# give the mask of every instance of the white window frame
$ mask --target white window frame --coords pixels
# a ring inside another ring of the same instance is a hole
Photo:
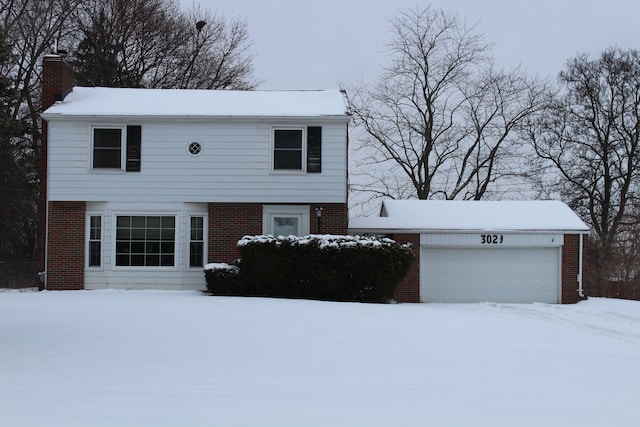
[[[208,261],[208,215],[203,213],[200,214],[196,213],[189,213],[187,216],[187,233],[185,241],[186,249],[186,268],[192,270],[202,270],[204,265],[206,265]],[[191,253],[190,249],[191,239],[191,218],[198,217],[203,218],[203,266],[191,267],[190,263]]]
[[[183,238],[180,223],[181,216],[179,212],[164,211],[142,212],[137,211],[133,212],[119,211],[112,214],[112,224],[111,237],[112,241],[111,248],[111,254],[112,258],[111,269],[116,270],[129,271],[133,270],[154,271],[179,271],[181,265],[179,248]],[[174,264],[171,266],[123,266],[117,265],[117,218],[120,216],[133,216],[156,217],[168,217],[172,216],[175,220],[174,225]]]
[[[86,212],[85,231],[85,269],[100,271],[104,270],[104,266],[105,258],[104,260],[105,238],[105,224],[104,215],[99,212]],[[100,266],[93,266],[89,265],[90,261],[91,226],[91,217],[98,217],[101,219],[100,240],[101,247],[100,252]]]
[[[90,126],[89,168],[91,171],[102,172],[120,172],[125,171],[126,165],[126,125],[106,124],[95,124]],[[121,160],[120,168],[94,168],[94,144],[95,130],[97,129],[119,129],[121,132],[120,150]]]
[[[273,235],[274,225],[275,218],[282,217],[298,218],[299,230],[299,235],[304,236],[310,234],[310,205],[263,205],[263,235]]]
[[[270,172],[276,174],[302,174],[306,173],[307,163],[307,126],[275,125],[271,126],[270,135]],[[300,130],[302,139],[301,144],[301,169],[275,169],[275,132],[278,130]]]

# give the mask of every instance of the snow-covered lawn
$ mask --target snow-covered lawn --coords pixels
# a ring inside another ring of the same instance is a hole
[[[467,304],[463,305],[398,304],[381,305],[250,298],[209,297],[197,292],[145,291],[70,291],[62,292],[0,292],[0,426],[92,427],[109,426],[225,426],[369,426],[543,426],[638,426],[640,422],[640,302],[594,299],[574,305]]]

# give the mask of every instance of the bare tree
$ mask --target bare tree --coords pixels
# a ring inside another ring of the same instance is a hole
[[[591,59],[586,55],[580,55],[568,61],[559,78],[563,91],[532,124],[528,135],[540,157],[559,177],[556,183],[548,183],[593,227],[592,253],[595,270],[595,293],[599,294],[610,277],[628,274],[620,270],[622,258],[639,260],[638,253],[629,253],[637,250],[638,211],[640,196],[640,56],[638,51],[609,48],[598,59]]]
[[[64,40],[68,35],[65,24],[70,13],[80,0],[1,0],[0,5],[0,37],[5,47],[1,56],[0,75],[5,77],[2,83],[2,121],[5,125],[0,136],[1,154],[0,180],[2,184],[1,233],[5,240],[0,246],[0,259],[18,261],[32,260],[36,257],[37,242],[38,165],[40,153],[40,115],[41,60],[43,55],[51,52],[59,41]]]
[[[0,230],[9,244],[0,244],[0,259],[32,260],[37,254],[38,165],[40,158],[41,62],[44,55],[65,50],[72,51],[78,46],[78,76],[81,83],[97,85],[191,88],[196,87],[215,89],[219,88],[252,89],[258,84],[253,79],[252,59],[246,21],[237,20],[227,24],[224,17],[195,9],[184,14],[173,0],[0,0],[0,71],[1,121],[0,148],[1,218]]]
[[[363,129],[362,147],[357,154],[360,159],[358,166],[365,176],[356,177],[355,190],[371,191],[375,196],[456,199],[480,199],[489,195],[497,197],[513,183],[518,182],[524,147],[514,143],[513,134],[529,115],[541,108],[548,91],[546,83],[529,78],[519,69],[507,71],[496,69],[491,54],[491,47],[475,29],[461,21],[458,16],[427,7],[402,13],[391,22],[393,34],[389,49],[391,60],[376,83],[369,85],[360,84],[350,90],[350,109],[357,125]]]
[[[185,15],[174,0],[91,0],[82,3],[76,11],[75,20],[81,39],[74,53],[77,65],[76,72],[78,84],[85,85],[124,87],[178,88],[231,89],[253,89],[257,84],[253,79],[253,68],[246,20],[237,20],[227,23],[223,16],[196,8]]]

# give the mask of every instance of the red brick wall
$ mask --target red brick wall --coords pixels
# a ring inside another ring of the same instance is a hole
[[[262,233],[262,205],[254,203],[209,203],[208,246],[208,256],[209,262],[224,262],[232,264],[239,256],[237,248],[237,241],[241,239],[244,235],[258,235]]]
[[[394,293],[394,299],[398,302],[420,302],[420,234],[397,234],[390,237],[398,243],[402,244],[407,243],[411,243],[411,248],[415,256],[415,260],[406,276]]]
[[[46,273],[47,271],[47,290],[75,290],[84,288],[85,232],[85,202],[58,202],[49,202],[49,229]]]
[[[332,234],[343,235],[347,234],[348,222],[348,209],[347,205],[338,203],[334,204],[325,204],[310,205],[310,234]],[[318,230],[318,220],[315,208],[318,207],[322,207],[322,212],[320,220],[320,230]]]
[[[564,304],[576,303],[581,300],[586,298],[587,292],[588,274],[587,263],[583,261],[583,273],[583,286],[585,298],[581,298],[578,293],[578,282],[577,278],[579,270],[579,247],[580,235],[576,234],[565,234],[564,239],[564,245],[562,248],[562,259],[561,263],[562,267],[561,280],[561,303]],[[588,236],[583,236],[583,260],[588,246]]]
[[[64,61],[63,57],[59,56],[45,56],[43,60],[42,97],[42,111],[54,104],[57,95],[63,98],[73,89],[73,70],[72,66]],[[38,240],[39,248],[39,268],[41,271],[45,270],[45,253],[47,205],[47,169],[48,165],[47,156],[47,122],[42,119],[42,127],[39,166],[39,210]]]

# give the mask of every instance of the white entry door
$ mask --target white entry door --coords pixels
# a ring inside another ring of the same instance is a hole
[[[559,303],[560,263],[560,247],[499,248],[422,248],[421,250],[420,287],[420,299],[424,302],[483,302],[530,303],[534,302]]]

